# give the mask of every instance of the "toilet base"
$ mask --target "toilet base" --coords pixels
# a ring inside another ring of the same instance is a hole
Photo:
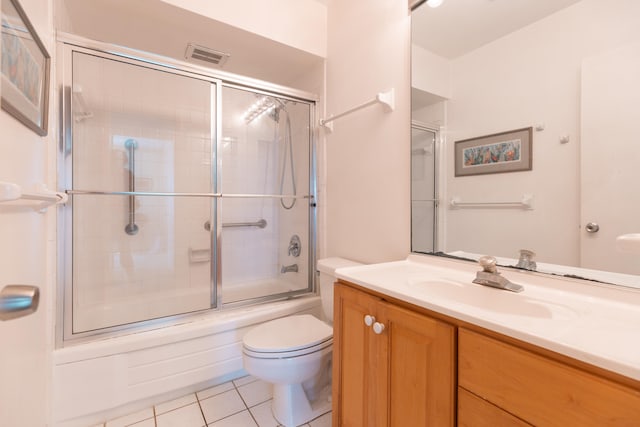
[[[272,410],[274,416],[279,423],[286,427],[295,427],[306,423],[330,411],[331,411],[331,386],[329,385],[322,390],[314,401],[310,402],[301,384],[273,384],[273,391]]]

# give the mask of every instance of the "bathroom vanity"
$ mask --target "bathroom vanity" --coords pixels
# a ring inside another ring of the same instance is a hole
[[[407,260],[338,270],[334,296],[333,426],[402,426],[515,426],[538,425],[623,426],[640,425],[640,344],[637,339],[640,322],[640,291],[506,270],[501,273],[526,288],[518,293],[471,284],[478,267],[456,261],[412,255]]]

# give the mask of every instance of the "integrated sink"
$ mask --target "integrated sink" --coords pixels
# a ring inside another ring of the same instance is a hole
[[[541,275],[526,271],[505,269],[500,272],[512,282],[524,286],[524,291],[517,293],[472,283],[478,271],[478,266],[467,262],[436,257],[411,254],[407,260],[339,269],[335,272],[338,278],[388,296],[464,322],[470,323],[640,380],[640,342],[637,338],[637,327],[640,323],[640,290],[556,276]]]
[[[567,306],[544,299],[527,296],[527,289],[521,295],[495,288],[487,287],[471,283],[469,284],[445,279],[427,280],[416,278],[409,278],[407,282],[412,287],[426,299],[442,299],[447,300],[452,304],[461,304],[477,310],[482,310],[491,315],[491,313],[540,319],[569,320],[578,317],[578,311]],[[531,289],[528,293],[535,294],[537,290]]]

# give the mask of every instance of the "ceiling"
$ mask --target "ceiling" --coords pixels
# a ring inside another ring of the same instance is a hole
[[[317,56],[210,18],[194,13],[159,0],[58,0],[57,28],[62,31],[95,40],[153,53],[184,61],[187,44],[193,43],[232,55],[221,68],[200,61],[191,60],[196,64],[289,87],[302,75],[322,63],[323,59]]]
[[[412,42],[440,56],[451,59],[461,56],[482,46],[580,1],[581,0],[445,0],[439,8],[432,8],[424,4],[412,12]]]

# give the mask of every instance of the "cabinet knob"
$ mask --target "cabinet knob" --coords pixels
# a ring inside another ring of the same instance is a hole
[[[377,322],[376,321],[373,325],[373,329],[376,334],[380,334],[384,331],[385,327],[385,325],[381,323]]]
[[[365,315],[364,318],[364,322],[367,326],[371,326],[373,325],[375,321],[375,317],[370,315]]]

